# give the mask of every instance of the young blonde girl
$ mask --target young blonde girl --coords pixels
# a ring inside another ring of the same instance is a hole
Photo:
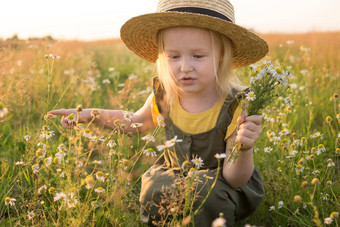
[[[263,185],[260,174],[253,162],[253,147],[261,132],[261,116],[247,116],[238,105],[237,95],[242,88],[233,72],[234,68],[246,66],[259,60],[267,53],[268,49],[266,42],[254,34],[235,24],[233,8],[229,0],[159,0],[157,12],[136,17],[131,19],[122,26],[121,33],[122,39],[129,48],[141,57],[156,64],[158,76],[153,78],[153,92],[146,101],[143,107],[134,113],[130,112],[132,121],[124,121],[126,111],[97,109],[100,113],[93,122],[113,130],[115,120],[119,119],[129,125],[124,132],[137,133],[135,128],[130,126],[134,123],[143,123],[138,133],[142,133],[158,125],[158,119],[164,119],[166,136],[168,140],[175,138],[175,145],[169,148],[143,176],[140,198],[141,208],[141,220],[145,223],[153,225],[166,216],[171,216],[170,211],[165,209],[171,205],[171,201],[164,204],[164,199],[174,187],[183,176],[183,165],[199,166],[196,174],[201,181],[218,176],[216,183],[209,193],[211,183],[199,183],[197,187],[199,194],[193,202],[194,211],[200,208],[195,214],[192,220],[198,226],[208,226],[222,213],[229,227],[239,220],[251,214],[256,208],[264,195]],[[233,140],[242,142],[241,154],[233,165],[224,160],[220,173],[216,173],[218,162],[214,156],[224,154],[228,157],[230,144]],[[65,117],[72,113],[76,114],[75,110],[69,109],[52,110],[51,114],[63,116],[61,124],[65,127],[71,127]],[[80,113],[79,122],[87,122],[91,120],[91,109],[85,109]]]

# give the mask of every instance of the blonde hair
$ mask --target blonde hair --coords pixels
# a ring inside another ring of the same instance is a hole
[[[243,87],[239,79],[236,75],[233,68],[232,58],[233,54],[232,44],[231,40],[227,37],[215,31],[210,30],[206,29],[209,31],[213,48],[213,52],[219,47],[221,51],[221,59],[215,59],[215,54],[213,53],[214,66],[218,65],[217,70],[215,67],[215,80],[218,94],[223,98],[232,93],[232,89],[241,90]],[[171,104],[175,101],[179,94],[180,88],[176,84],[172,74],[170,72],[168,62],[165,54],[163,37],[165,28],[159,31],[157,38],[158,46],[158,58],[156,62],[156,69],[160,80],[163,86],[168,98],[167,102]],[[216,60],[219,60],[218,64],[216,64]]]

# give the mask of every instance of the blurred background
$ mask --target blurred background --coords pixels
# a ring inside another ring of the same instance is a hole
[[[57,1],[35,0],[30,1],[22,0],[4,0],[0,5],[0,39],[6,39],[12,37],[16,34],[20,38],[25,39],[35,37],[51,36],[56,39],[77,40],[83,40],[85,41],[118,38],[120,27],[130,18],[142,14],[155,12],[157,5],[157,0],[126,0],[122,1],[114,0],[99,0],[95,1],[85,0],[61,0]],[[340,31],[340,26],[338,13],[340,12],[340,0],[274,0],[241,0],[243,1],[232,0],[236,14],[236,22],[240,25],[259,33],[299,33],[323,31]]]

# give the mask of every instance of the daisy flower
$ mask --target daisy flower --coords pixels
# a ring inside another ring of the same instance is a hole
[[[150,134],[148,134],[140,139],[142,139],[142,140],[150,142],[149,141],[155,142],[155,138]]]
[[[265,147],[264,150],[265,153],[270,153],[273,149],[274,148],[269,147]]]
[[[116,147],[116,142],[112,139],[110,139],[107,144],[107,146],[111,148],[112,149],[115,145]]]
[[[8,205],[13,206],[15,205],[16,199],[14,198],[6,197],[5,200],[5,205],[8,206]]]
[[[220,153],[222,154],[216,154],[215,157],[217,159],[222,159],[226,158],[226,154],[224,153]]]
[[[202,161],[201,157],[198,157],[191,160],[191,163],[192,161],[195,165],[195,166],[200,168],[200,167],[204,165],[203,160]]]
[[[130,127],[135,128],[139,128],[143,126],[143,123],[134,123],[130,125],[132,126]]]
[[[145,149],[143,152],[143,154],[146,154],[146,156],[153,156],[151,157],[156,156],[156,152],[151,148],[147,148],[149,149]]]
[[[105,180],[105,175],[102,171],[98,171],[96,174],[97,181],[98,180],[102,182],[106,181]]]
[[[132,114],[128,112],[124,112],[123,117],[125,118],[123,119],[129,122],[133,121],[132,120],[132,116],[134,116]]]
[[[27,142],[31,137],[32,136],[26,135],[25,134],[24,138]]]
[[[324,224],[330,225],[333,221],[333,219],[329,217],[328,217],[324,219]]]
[[[95,192],[100,193],[104,193],[105,191],[106,190],[102,187],[99,187],[95,189]]]
[[[254,92],[253,91],[249,91],[246,95],[246,99],[250,101],[251,101],[255,100],[256,96]]]

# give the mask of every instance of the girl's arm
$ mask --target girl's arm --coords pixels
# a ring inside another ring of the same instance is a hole
[[[242,147],[240,151],[240,155],[232,165],[232,159],[228,163],[225,158],[223,166],[223,170],[222,174],[225,179],[233,188],[237,188],[241,186],[247,182],[250,178],[253,173],[254,169],[253,154],[254,145],[261,133],[262,128],[261,125],[262,119],[261,115],[257,115],[245,117],[245,112],[242,112],[241,116],[238,118],[239,128],[234,131],[232,135],[228,138],[227,142],[226,153],[228,158],[231,149],[230,145],[230,141],[238,141],[242,143]]]
[[[99,114],[92,122],[99,126],[102,126],[109,129],[113,129],[117,126],[114,125],[115,120],[120,120],[122,124],[126,124],[127,128],[122,132],[126,133],[130,132],[137,133],[137,129],[130,126],[134,123],[142,123],[143,125],[138,128],[138,133],[142,133],[150,129],[154,126],[151,111],[151,107],[152,95],[150,95],[146,101],[142,108],[135,112],[136,113],[120,110],[116,110],[98,109],[94,108],[90,109],[84,109],[80,112],[79,119],[79,123],[85,123],[89,122],[94,118],[90,115],[93,110],[97,110]],[[68,116],[72,113],[77,115],[76,109],[56,109],[58,110],[53,110],[49,112],[49,114],[62,116],[61,123],[64,128],[69,128],[74,126],[69,124],[66,118]],[[125,119],[127,114],[130,115],[130,121]]]

